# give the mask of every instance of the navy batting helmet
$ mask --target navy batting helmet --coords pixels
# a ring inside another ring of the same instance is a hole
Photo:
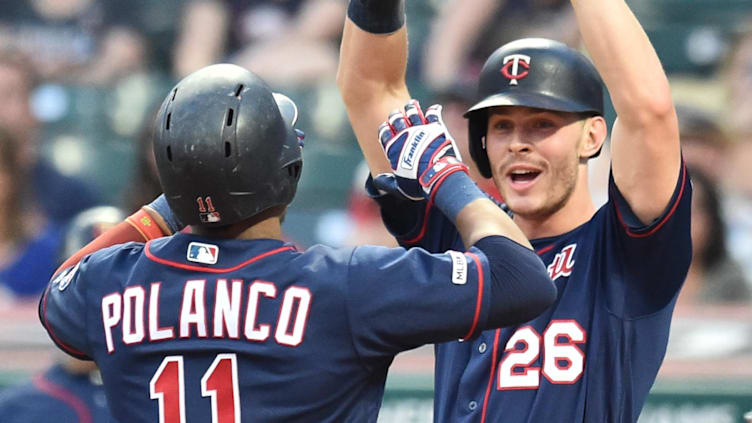
[[[250,218],[270,208],[289,204],[293,200],[302,166],[301,148],[294,126],[297,116],[297,109],[292,101],[284,95],[273,93],[261,79],[244,68],[228,64],[217,64],[200,69],[181,80],[166,97],[155,120],[154,137],[154,152],[161,184],[169,205],[181,222],[187,225],[224,226]]]
[[[484,177],[491,177],[491,169],[482,139],[486,135],[488,119],[488,109],[497,106],[523,106],[558,111],[603,115],[603,84],[597,71],[591,62],[584,55],[560,42],[537,38],[527,38],[508,43],[499,48],[488,58],[481,71],[477,95],[478,101],[464,115],[469,121],[469,148],[471,156],[477,165],[480,172]]]

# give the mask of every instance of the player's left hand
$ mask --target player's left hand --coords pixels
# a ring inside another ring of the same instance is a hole
[[[379,138],[394,173],[378,175],[374,180],[374,185],[379,189],[416,201],[430,198],[447,175],[459,171],[467,172],[467,166],[462,163],[457,146],[443,123],[440,105],[434,105],[428,108],[424,116],[417,101],[412,99],[405,107],[404,113],[399,110],[393,111],[386,122],[382,123],[379,128]]]

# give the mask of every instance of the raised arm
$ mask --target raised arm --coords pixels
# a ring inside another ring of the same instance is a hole
[[[378,137],[394,173],[377,176],[373,181],[374,185],[397,196],[410,200],[433,202],[438,210],[454,223],[465,247],[472,252],[473,247],[482,252],[488,264],[488,269],[477,274],[486,274],[485,289],[482,275],[476,280],[482,292],[474,304],[489,303],[487,318],[484,322],[478,320],[482,307],[476,305],[474,322],[463,338],[468,338],[479,330],[519,324],[534,318],[550,306],[557,299],[557,289],[549,277],[545,266],[523,234],[507,214],[485,196],[469,177],[466,166],[457,157],[457,147],[443,123],[439,104],[429,107],[424,114],[416,102],[411,100],[403,111],[395,111],[379,126]],[[418,287],[432,278],[419,275],[410,275],[410,288]],[[453,263],[457,260],[463,270],[468,268],[464,263],[468,261],[456,252],[449,252]],[[427,266],[410,266],[419,272],[425,270]],[[484,294],[488,301],[480,301]],[[435,338],[424,342],[437,342]],[[458,296],[461,290],[453,290]]]
[[[462,70],[462,66],[466,63],[473,44],[475,43],[486,25],[494,16],[494,12],[504,6],[507,0],[473,0],[471,8],[467,3],[463,4],[463,0],[451,0],[443,3],[438,17],[432,26],[423,61],[423,71],[426,83],[435,89],[443,89],[449,87]],[[442,64],[439,66],[432,66],[432,64]]]
[[[618,117],[612,130],[611,143],[613,176],[616,184],[636,215],[645,225],[662,215],[671,198],[680,171],[680,154],[678,126],[668,81],[658,57],[644,31],[624,0],[572,0],[581,33],[587,49],[609,92]]]
[[[369,167],[374,175],[391,171],[382,151],[375,130],[389,112],[403,106],[410,98],[405,80],[407,57],[407,35],[404,23],[404,0],[351,0],[344,28],[337,79],[338,86],[354,131]]]
[[[181,78],[203,67],[216,62],[223,56],[225,47],[227,29],[230,19],[228,7],[222,1],[210,0],[193,0],[185,3],[180,22],[179,31],[174,51],[173,64],[173,72],[176,77]]]
[[[144,206],[122,222],[104,232],[71,256],[67,258],[61,266],[56,270],[55,275],[66,269],[79,263],[85,256],[99,250],[118,244],[130,242],[146,242],[152,239],[170,235],[181,230],[184,226],[179,222],[170,209],[164,194],[162,194],[149,204]]]

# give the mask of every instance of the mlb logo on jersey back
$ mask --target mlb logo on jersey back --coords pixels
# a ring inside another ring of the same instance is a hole
[[[188,247],[187,252],[187,260],[204,264],[216,264],[218,259],[218,247],[215,245],[196,242],[191,242]]]

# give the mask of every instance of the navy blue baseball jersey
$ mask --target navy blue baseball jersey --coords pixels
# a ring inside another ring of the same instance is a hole
[[[650,225],[641,225],[611,179],[609,201],[586,223],[569,232],[553,237],[530,240],[558,289],[558,299],[551,308],[535,319],[519,326],[485,331],[472,340],[436,345],[435,393],[434,416],[436,422],[594,422],[636,422],[664,356],[675,299],[686,275],[691,258],[690,219],[691,186],[686,169],[683,165],[673,197],[664,214]],[[392,218],[406,215],[404,202],[396,214],[394,200],[382,197],[379,201],[385,222],[404,245],[420,245],[432,252],[451,247],[462,251],[462,241],[450,222],[429,205],[413,212],[413,220]]]
[[[52,421],[56,423],[106,423],[111,421],[109,411],[107,407],[105,392],[97,373],[73,374],[67,371],[60,365],[56,365],[34,377],[30,383],[8,389],[0,393],[0,420],[4,423],[46,423]]]
[[[112,413],[119,422],[201,423],[278,422],[375,422],[381,402],[387,369],[396,353],[432,342],[468,337],[485,325],[490,306],[487,257],[478,249],[433,255],[421,249],[366,247],[338,250],[318,245],[302,253],[283,241],[210,239],[188,234],[178,234],[148,242],[123,244],[98,251],[53,278],[40,303],[40,319],[58,346],[74,356],[94,359],[101,370]]]

